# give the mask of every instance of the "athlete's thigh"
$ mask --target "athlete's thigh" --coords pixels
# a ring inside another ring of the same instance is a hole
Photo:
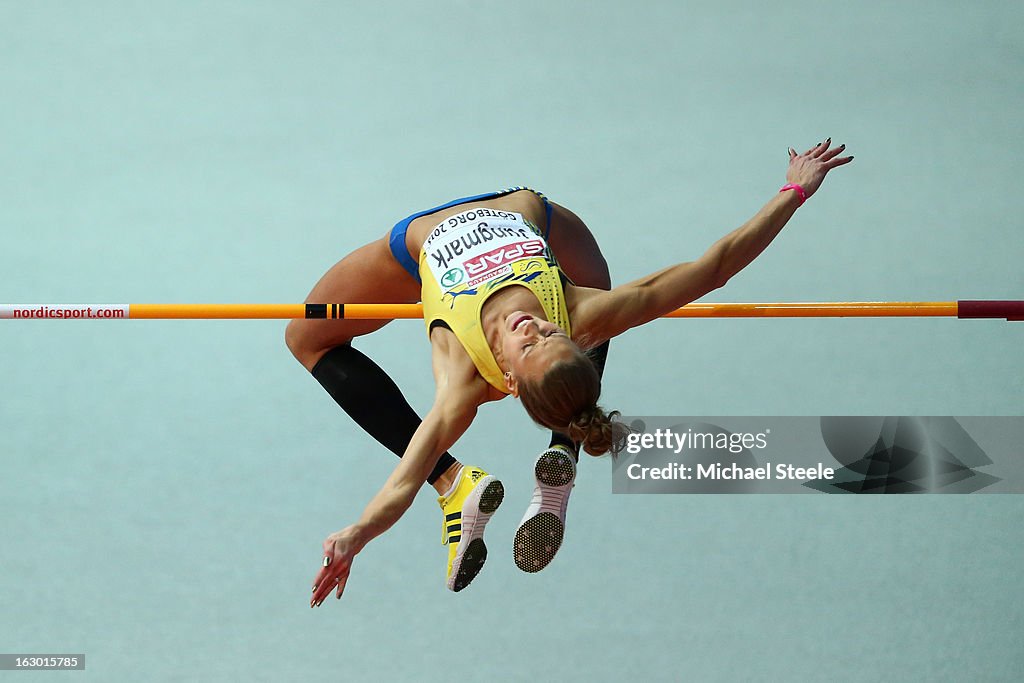
[[[571,211],[557,204],[552,203],[553,208],[548,242],[563,271],[575,285],[609,290],[611,281],[606,261],[595,238],[583,221]]]
[[[362,247],[347,255],[328,270],[314,286],[306,298],[305,303],[414,303],[420,300],[420,284],[394,259],[386,237]],[[329,349],[381,328],[390,320],[342,320],[302,319],[292,321],[289,332],[302,348],[305,356],[318,358]]]

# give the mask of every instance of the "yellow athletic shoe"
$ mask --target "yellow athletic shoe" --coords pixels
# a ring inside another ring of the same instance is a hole
[[[457,592],[466,587],[480,571],[486,559],[487,551],[483,539],[484,528],[492,515],[502,502],[504,491],[502,483],[495,477],[475,466],[462,466],[453,489],[448,495],[437,498],[444,515],[442,544],[449,545],[447,576],[447,588]]]

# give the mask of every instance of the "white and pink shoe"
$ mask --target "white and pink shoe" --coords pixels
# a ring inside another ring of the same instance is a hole
[[[556,444],[546,450],[536,459],[534,469],[536,484],[531,502],[515,535],[514,546],[515,563],[523,571],[533,573],[544,569],[557,553],[563,540],[568,499],[574,484],[576,473],[576,459],[568,447]]]

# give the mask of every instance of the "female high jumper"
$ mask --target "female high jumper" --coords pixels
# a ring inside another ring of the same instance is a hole
[[[512,544],[516,564],[528,573],[545,568],[560,547],[579,446],[594,456],[609,451],[621,428],[597,404],[609,339],[685,305],[722,286],[763,251],[806,199],[816,192],[829,170],[853,161],[827,140],[798,155],[791,147],[785,186],[749,220],[716,242],[697,260],[670,266],[641,279],[611,289],[606,263],[590,230],[576,215],[532,190],[520,188],[463,198],[413,215],[398,223],[385,237],[354,251],[331,268],[312,289],[306,302],[383,303],[423,303],[436,389],[433,405],[422,422],[389,376],[350,342],[383,326],[387,321],[297,319],[288,324],[285,341],[293,354],[362,428],[402,459],[355,523],[325,538],[322,565],[313,584],[311,606],[319,606],[332,590],[341,598],[355,555],[402,517],[424,481],[435,487],[444,517],[443,543],[449,544],[447,587],[458,592],[476,578],[487,556],[482,531],[504,497],[501,481],[478,467],[461,464],[447,452],[470,426],[480,405],[512,395],[520,399],[533,421],[553,431],[551,444],[534,462],[536,489]]]

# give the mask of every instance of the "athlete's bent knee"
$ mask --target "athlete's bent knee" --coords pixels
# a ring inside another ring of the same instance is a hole
[[[311,356],[315,354],[315,349],[311,349],[308,323],[304,320],[295,319],[289,322],[285,331],[285,341],[286,345],[296,359],[304,365],[308,366]]]

